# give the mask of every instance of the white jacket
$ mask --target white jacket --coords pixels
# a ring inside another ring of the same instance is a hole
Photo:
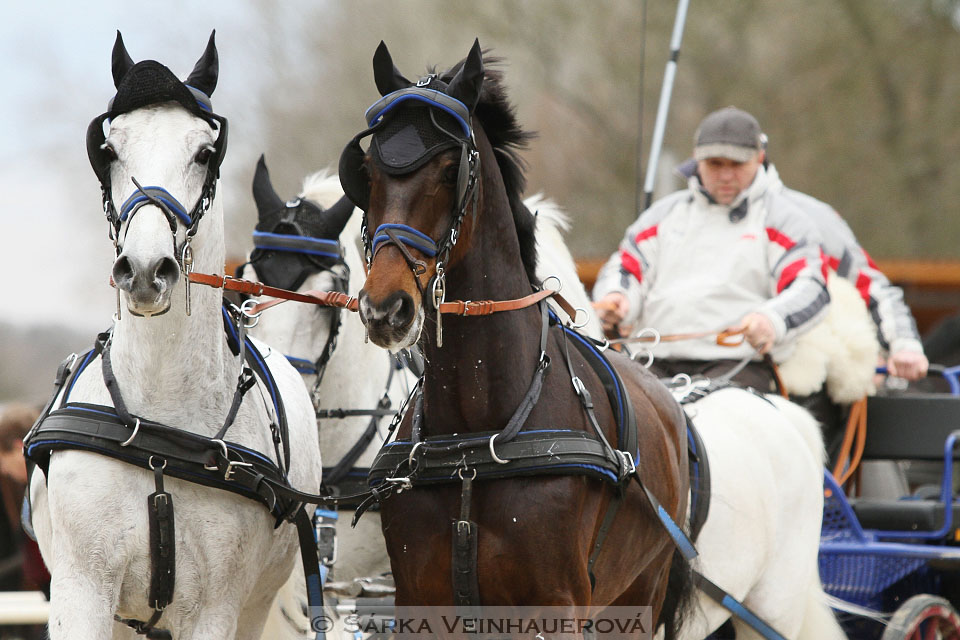
[[[882,347],[893,353],[905,350],[922,353],[923,349],[913,316],[903,299],[903,293],[901,289],[891,284],[857,241],[851,229],[838,213],[828,204],[801,192],[786,188],[773,165],[769,165],[767,171],[771,189],[782,192],[789,200],[801,208],[816,226],[822,241],[822,248],[828,264],[837,274],[853,283],[864,300],[878,329],[878,339]]]
[[[628,296],[630,311],[624,321],[637,329],[651,327],[663,334],[721,330],[735,324],[748,313],[756,311],[768,316],[777,335],[772,355],[777,363],[789,357],[796,337],[821,319],[830,300],[825,285],[825,264],[821,261],[820,240],[815,228],[800,208],[770,187],[769,177],[761,166],[752,184],[729,206],[714,203],[703,189],[697,176],[690,177],[688,188],[657,201],[628,228],[618,252],[612,255],[599,274],[593,293],[595,300],[615,290]],[[713,338],[662,343],[653,351],[657,358],[703,359],[742,358],[754,352],[748,344],[733,348],[716,345]]]

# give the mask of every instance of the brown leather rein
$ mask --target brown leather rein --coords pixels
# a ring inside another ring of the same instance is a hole
[[[342,308],[354,312],[358,311],[358,298],[339,292],[315,290],[303,292],[296,292],[269,286],[262,283],[213,274],[191,272],[188,276],[190,282],[259,297],[263,295],[270,296],[277,299],[259,303],[249,310],[250,315],[256,315],[269,308],[288,300],[318,305]],[[440,313],[464,316],[483,316],[505,311],[512,311],[532,306],[547,298],[553,298],[569,317],[575,321],[577,310],[555,290],[545,289],[521,298],[498,301],[487,300],[479,301],[454,301],[440,303]]]
[[[718,332],[714,331],[668,334],[656,336],[650,335],[641,335],[625,338],[609,339],[610,345],[620,344],[654,342],[668,342],[698,339],[708,337],[716,337],[716,344],[720,346],[731,347],[738,346],[744,342],[743,330],[725,330]],[[739,340],[734,340],[737,336],[741,336]]]

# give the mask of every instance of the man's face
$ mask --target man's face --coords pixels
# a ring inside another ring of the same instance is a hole
[[[740,162],[732,159],[720,157],[713,157],[698,161],[698,169],[702,184],[707,191],[716,202],[723,205],[730,205],[741,191],[747,188],[752,182],[762,161],[762,152],[758,152],[753,158],[745,162]]]

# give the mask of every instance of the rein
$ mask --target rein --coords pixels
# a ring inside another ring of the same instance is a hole
[[[295,292],[228,276],[190,272],[187,277],[191,283],[200,284],[254,296],[268,295],[278,299],[260,303],[250,309],[250,315],[256,315],[269,308],[288,300],[318,305],[342,308],[354,312],[358,311],[358,298],[340,292],[315,290],[304,292]],[[532,306],[547,298],[553,298],[570,318],[575,318],[577,313],[573,306],[555,290],[543,289],[521,298],[497,301],[489,300],[479,301],[461,300],[439,303],[439,313],[471,317],[491,315],[498,312],[518,310]]]
[[[670,334],[662,335],[652,329],[644,329],[639,335],[631,337],[612,339],[608,340],[609,344],[614,345],[618,344],[671,342],[697,339],[716,336],[716,345],[727,347],[733,347],[740,346],[743,342],[743,330],[724,330],[719,332],[709,331]],[[739,335],[741,340],[731,340]]]

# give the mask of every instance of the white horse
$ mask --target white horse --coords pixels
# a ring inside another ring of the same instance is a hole
[[[686,407],[703,441],[710,470],[711,493],[708,517],[695,544],[700,557],[692,563],[695,569],[729,593],[784,636],[792,640],[827,640],[845,637],[829,607],[819,579],[818,556],[823,503],[823,443],[819,426],[804,409],[778,396],[762,397],[736,387],[714,392]],[[721,626],[732,614],[701,592],[693,612],[680,629],[680,638],[702,639]],[[739,618],[732,618],[738,640],[761,637]]]
[[[296,359],[307,367],[302,372],[303,384],[312,391],[317,410],[368,410],[396,408],[403,402],[416,379],[405,369],[397,369],[393,357],[365,340],[363,325],[353,313],[332,308],[289,302],[264,311],[251,333],[271,345],[275,352]],[[358,246],[360,235],[360,216],[351,216],[352,204],[348,210],[349,222],[330,209],[343,195],[338,178],[322,172],[306,177],[299,198],[286,204],[274,192],[262,159],[253,184],[262,226],[272,214],[303,227],[311,223],[323,225],[323,216],[340,216],[316,236],[341,242],[343,259],[316,267],[305,261],[307,278],[297,278],[301,267],[293,262],[278,266],[288,273],[270,273],[273,277],[302,279],[298,291],[343,289],[353,293],[361,288],[365,271]],[[337,558],[330,568],[325,590],[340,596],[355,596],[371,585],[382,592],[390,592],[390,567],[377,510],[370,513],[351,528],[352,509],[341,511],[336,522]],[[340,462],[370,427],[372,415],[317,418],[320,447],[328,469]],[[279,614],[268,622],[267,630],[290,628],[309,634],[309,621],[302,615],[304,600],[303,580],[295,570],[281,593]],[[369,467],[381,445],[391,417],[384,414],[378,418],[377,432],[353,464],[358,474]],[[240,277],[248,280],[265,281],[267,273],[259,274],[254,263],[245,265]],[[326,350],[328,357],[320,384],[316,387],[318,371],[309,365],[318,361]],[[339,322],[335,343],[331,343],[331,330],[338,318]],[[310,237],[310,228],[297,228],[297,232]]]
[[[208,437],[217,433],[229,412],[242,363],[232,354],[224,337],[220,290],[193,285],[189,291],[190,315],[179,254],[186,238],[186,224],[150,201],[120,224],[113,278],[120,290],[110,353],[118,386],[129,413]],[[136,637],[113,617],[147,622],[154,612],[147,599],[151,565],[146,496],[155,491],[154,473],[102,455],[72,450],[52,454],[47,478],[36,472],[32,479],[33,522],[43,556],[52,576],[49,631],[52,640]],[[172,496],[175,513],[176,576],[174,596],[156,625],[178,639],[258,639],[275,594],[298,559],[296,531],[288,523],[275,528],[275,519],[264,506],[239,495],[166,476],[163,485]],[[112,104],[113,117],[103,151],[110,161],[106,173],[112,202],[124,202],[136,189],[133,178],[143,185],[158,185],[187,207],[200,200],[212,155],[222,151],[225,121],[217,129],[182,97],[193,93],[164,67],[150,60],[133,65],[118,34],[112,66],[118,93]],[[284,403],[290,435],[289,483],[313,494],[319,489],[321,471],[312,406],[296,371],[278,353],[265,358]],[[253,388],[243,400],[225,438],[276,461],[270,427],[273,407],[262,388]],[[193,270],[217,274],[224,265],[223,215],[221,199],[214,196],[192,239]],[[72,388],[69,401],[114,406],[104,383],[99,357],[86,368]],[[208,47],[186,84],[208,96],[217,85],[217,55],[212,35]]]

